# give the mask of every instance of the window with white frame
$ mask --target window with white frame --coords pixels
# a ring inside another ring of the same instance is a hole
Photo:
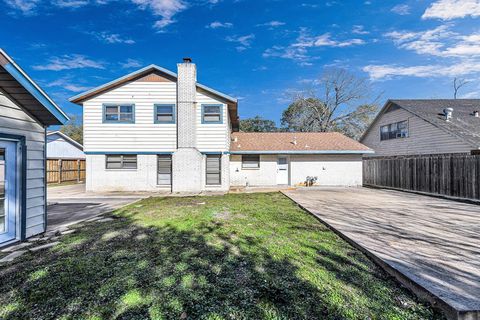
[[[157,155],[157,184],[160,185],[171,185],[172,179],[172,156],[170,155]]]
[[[242,155],[242,168],[245,169],[256,169],[260,168],[260,155]]]
[[[106,169],[137,169],[137,155],[133,154],[134,155],[127,155],[116,154],[112,155],[106,155]]]
[[[408,137],[408,121],[400,121],[402,122],[398,122],[386,125],[380,127],[380,139],[381,141],[394,139],[404,138]]]
[[[220,185],[221,183],[221,155],[206,155],[206,184],[209,185]]]
[[[156,104],[155,107],[155,123],[175,124],[175,105],[173,104]]]
[[[202,123],[211,123],[215,124],[216,123],[222,123],[222,106],[220,105],[202,105]]]
[[[134,123],[134,104],[124,104],[120,105],[108,104],[109,105],[104,105],[104,109],[103,122],[108,123]]]

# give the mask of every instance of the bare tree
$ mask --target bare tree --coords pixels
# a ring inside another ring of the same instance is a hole
[[[459,90],[464,86],[470,82],[464,79],[458,79],[455,77],[453,81],[454,97],[454,99],[457,99],[457,95]]]
[[[371,102],[367,102],[370,98],[372,91],[368,80],[356,76],[343,69],[327,69],[317,82],[316,80],[311,88],[296,93],[291,104],[282,114],[282,124],[287,130],[296,131],[317,131],[321,132],[334,131],[338,131],[354,138],[358,138],[377,112],[379,96]]]

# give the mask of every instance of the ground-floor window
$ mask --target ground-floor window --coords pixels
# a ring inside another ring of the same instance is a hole
[[[245,169],[258,169],[260,166],[260,155],[242,155],[242,168]]]
[[[209,185],[220,185],[221,183],[221,155],[207,155],[206,158],[206,184]]]
[[[157,158],[157,184],[160,185],[171,185],[172,179],[172,156],[170,155],[158,155]]]
[[[106,155],[106,169],[137,169],[137,155],[133,154],[134,155],[122,155],[117,154],[113,155]]]

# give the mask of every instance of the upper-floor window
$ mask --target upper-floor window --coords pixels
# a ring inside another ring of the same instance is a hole
[[[113,155],[106,155],[106,169],[137,169],[137,155],[135,154],[127,155],[115,154]]]
[[[402,122],[398,122],[386,125],[380,127],[380,137],[381,141],[386,140],[401,138],[405,138],[408,137],[408,122],[406,121],[400,121]]]
[[[219,124],[223,123],[222,118],[222,105],[202,105],[202,123],[209,124]]]
[[[134,123],[134,104],[109,104],[108,105],[104,105],[103,122],[108,123]]]
[[[160,123],[171,124],[175,123],[175,105],[173,104],[156,104],[154,107],[155,112],[154,117],[154,122],[156,123]]]

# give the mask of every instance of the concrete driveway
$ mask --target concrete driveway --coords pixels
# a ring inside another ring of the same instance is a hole
[[[89,193],[85,192],[85,184],[76,184],[74,185],[48,187],[47,192],[47,199],[48,203],[47,212],[47,231],[52,231],[61,229],[65,227],[96,216],[116,209],[148,196],[147,194],[123,193]]]
[[[393,191],[362,188],[328,188],[324,189],[303,189],[283,192],[289,197],[316,216],[345,238],[363,250],[405,284],[421,295],[436,303],[445,310],[449,318],[464,319],[480,319],[480,206],[425,196]]]

